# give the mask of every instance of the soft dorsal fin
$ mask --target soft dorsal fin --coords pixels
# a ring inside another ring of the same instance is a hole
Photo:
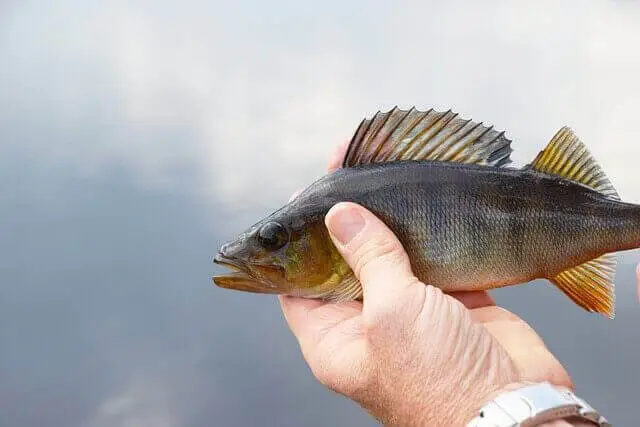
[[[615,286],[613,280],[615,275],[616,261],[615,254],[605,254],[605,255],[580,265],[562,272],[549,280],[553,283],[564,293],[577,304],[588,311],[604,314],[613,319],[615,315]]]
[[[619,199],[617,192],[608,178],[586,147],[569,127],[562,127],[554,136],[548,144],[536,157],[528,167],[544,173],[555,175],[578,182],[614,199]]]
[[[512,151],[511,141],[504,136],[504,132],[499,132],[488,126],[461,118],[453,111],[439,112],[432,109],[422,112],[414,108],[403,110],[396,107],[387,112],[378,112],[370,119],[363,120],[354,134],[343,162],[343,167],[352,167],[357,165],[405,160],[432,160],[479,164],[500,167],[511,162],[510,155]]]

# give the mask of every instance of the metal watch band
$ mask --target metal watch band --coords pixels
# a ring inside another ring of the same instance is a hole
[[[545,382],[539,384],[531,385],[500,395],[483,407],[478,415],[468,423],[466,427],[525,427],[536,426],[546,422],[570,418],[583,421],[591,422],[594,426],[611,427],[611,424],[586,402],[568,390],[557,388],[549,383]]]

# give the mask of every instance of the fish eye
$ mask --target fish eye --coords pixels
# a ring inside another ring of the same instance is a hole
[[[263,248],[269,250],[276,250],[281,248],[286,245],[289,239],[289,235],[283,226],[276,222],[270,222],[263,225],[258,232],[258,239]]]

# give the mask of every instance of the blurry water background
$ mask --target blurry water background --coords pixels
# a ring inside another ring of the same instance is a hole
[[[358,1],[291,2],[281,1],[119,1],[61,0],[54,2],[4,0],[0,10],[0,425],[11,427],[327,426],[369,426],[375,423],[355,405],[317,385],[304,362],[273,298],[215,289],[210,278],[217,270],[210,261],[220,243],[286,201],[291,193],[321,175],[332,147],[350,137],[362,117],[392,106],[449,109],[505,130],[513,140],[515,165],[526,164],[562,125],[570,125],[583,138],[627,202],[640,202],[638,123],[640,99],[640,4],[629,1]],[[640,307],[635,296],[634,265],[639,255],[634,250],[622,256],[617,278],[617,316],[613,322],[584,312],[544,281],[494,292],[499,302],[528,320],[569,370],[579,393],[617,425],[635,425],[640,378]]]

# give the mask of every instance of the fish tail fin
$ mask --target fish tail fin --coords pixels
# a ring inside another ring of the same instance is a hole
[[[620,200],[619,196],[610,180],[598,164],[587,148],[569,127],[563,127],[557,132],[546,146],[527,167],[545,173],[554,175],[583,184],[614,200]],[[615,254],[607,254],[562,272],[549,280],[578,305],[591,312],[603,313],[612,319],[615,315],[615,287],[613,281],[615,275],[616,263]]]

